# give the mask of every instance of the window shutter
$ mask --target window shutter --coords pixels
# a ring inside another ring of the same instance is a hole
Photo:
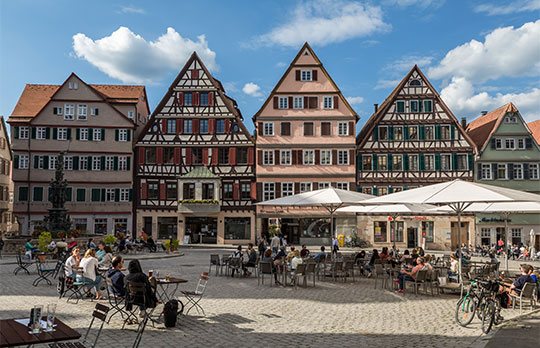
[[[197,69],[193,69],[195,70],[191,70],[191,78],[194,79],[199,79],[199,70]]]
[[[195,92],[191,93],[193,94],[193,106],[199,106],[200,104],[200,92]]]
[[[372,155],[372,166],[374,171],[377,171],[378,169],[378,159],[377,155]]]
[[[129,129],[127,129],[127,141],[131,141],[131,130]]]
[[[160,165],[163,164],[163,147],[156,147],[156,165]]]
[[[74,156],[73,159],[73,170],[79,170],[79,156]]]
[[[218,155],[219,151],[218,148],[212,148],[212,158],[211,163],[212,165],[217,166],[219,163],[218,159],[219,161]]]
[[[318,79],[318,71],[316,70],[312,70],[312,79],[313,81],[317,81]]]
[[[292,150],[291,153],[291,163],[292,165],[296,165],[297,163],[297,150]]]
[[[14,138],[17,139],[19,138],[19,128],[20,127],[16,126],[14,128]]]
[[[53,107],[53,114],[56,115],[58,114],[58,108],[57,107]]]
[[[455,125],[451,125],[450,127],[451,135],[450,133],[451,139],[451,140],[455,140],[455,135],[456,135],[455,133],[456,129]]]
[[[316,97],[309,97],[309,108],[312,109],[317,109],[318,107],[318,98]]]
[[[106,191],[105,189],[101,189],[101,201],[104,202],[106,201]]]
[[[456,153],[452,154],[452,170],[457,170],[458,157]]]
[[[36,139],[36,134],[37,130],[36,127],[32,127],[31,130],[31,137],[32,139]]]
[[[392,155],[388,154],[387,157],[387,166],[389,171],[392,171],[393,169]]]
[[[50,128],[48,127],[46,127],[46,137],[44,138],[49,139],[50,139]]]
[[[210,164],[209,161],[209,149],[205,147],[204,149],[203,147],[203,163],[204,165],[208,165]]]
[[[174,163],[177,165],[181,164],[181,149],[177,147],[175,147],[174,150]]]
[[[142,183],[141,186],[141,198],[142,200],[146,200],[147,198],[147,183]]]
[[[105,141],[105,130],[103,127],[101,130],[101,141]]]
[[[162,119],[160,120],[161,126],[161,130],[162,134],[167,134],[167,119]]]
[[[296,182],[294,184],[294,194],[300,193],[300,183]]]
[[[93,140],[93,130],[92,128],[88,128],[88,140],[91,141]]]
[[[139,147],[138,150],[138,164],[140,164],[140,165],[145,163],[145,148],[143,147]]]
[[[161,200],[165,200],[166,198],[166,184],[164,183],[160,183],[159,186],[159,196]]]
[[[408,171],[409,169],[409,156],[407,155],[403,155],[403,169],[404,171]]]
[[[482,178],[482,165],[481,163],[477,163],[477,167],[476,169],[477,171],[476,176],[477,180],[481,180]]]
[[[439,154],[435,154],[435,169],[436,171],[440,171],[441,169],[441,155]]]
[[[105,170],[105,156],[101,156],[100,159],[100,166],[102,171]]]
[[[274,150],[274,163],[275,165],[279,165],[280,163],[280,151],[278,150]]]
[[[273,107],[274,109],[278,109],[279,107],[279,98],[275,96],[273,99]]]
[[[313,164],[318,165],[320,164],[320,150],[315,150],[315,163]]]
[[[215,132],[216,119],[212,118],[208,120],[208,130],[209,134],[214,134]]]
[[[373,195],[376,196],[378,195],[378,188],[374,186],[372,189]]]
[[[435,128],[435,140],[440,140],[441,138],[441,127],[440,125],[436,125]]]
[[[334,96],[333,99],[333,107],[334,109],[338,109],[339,107],[339,96]]]
[[[80,130],[78,127],[76,130],[76,140],[80,140]]]
[[[388,126],[388,140],[393,142],[394,138],[393,126]]]
[[[133,201],[133,189],[130,188],[128,192],[128,199],[130,202]]]
[[[508,163],[507,166],[507,176],[510,180],[514,179],[514,174],[513,170],[514,168],[514,164],[512,163]]]
[[[305,96],[307,97],[304,97],[304,101],[303,106],[304,109],[308,109],[309,107],[309,97]]]
[[[43,165],[44,169],[49,169],[49,156],[45,155],[47,156],[43,156],[43,160],[44,164]]]
[[[332,163],[333,165],[337,165],[337,150],[332,150]]]
[[[498,178],[498,167],[497,163],[492,163],[491,166],[492,176],[493,180],[497,180]]]
[[[34,169],[37,169],[38,167],[39,160],[39,156],[38,155],[34,155]]]
[[[179,92],[177,96],[178,105],[181,106],[183,106],[184,102],[184,94],[183,92]]]
[[[388,187],[388,191],[389,195],[391,193],[393,193],[393,187],[388,186],[390,187]]]
[[[185,164],[190,166],[192,162],[192,149],[190,148],[186,148],[185,155]]]
[[[422,125],[421,124],[418,128],[419,136],[419,140],[424,140],[425,138],[425,127]]]
[[[178,134],[183,134],[184,132],[183,127],[184,123],[182,119],[177,119],[177,130]]]
[[[114,190],[115,194],[115,202],[119,202],[120,200],[120,190],[121,189],[117,188]]]
[[[239,183],[234,183],[233,186],[233,200],[239,200]]]
[[[293,98],[294,97],[290,96],[288,98],[288,109],[293,109]]]
[[[356,169],[358,172],[362,171],[362,160],[361,155],[356,155]]]
[[[378,128],[376,125],[373,130],[373,136],[372,134],[373,140],[374,141],[378,141]]]
[[[424,155],[423,154],[419,154],[418,157],[418,167],[420,171],[424,171],[425,169]]]
[[[225,119],[225,133],[227,134],[229,133],[231,120],[229,119]]]
[[[193,134],[199,134],[200,132],[200,120],[198,119],[193,119]]]
[[[19,167],[19,155],[15,155],[14,158],[14,160],[13,165],[15,169],[18,169]]]
[[[235,147],[231,147],[230,149],[229,147],[229,164],[232,165],[236,165],[236,149]]]
[[[296,81],[300,81],[301,79],[301,71],[299,70],[295,70],[295,75]]]
[[[95,115],[98,116],[99,114],[99,108],[95,108]]]
[[[318,190],[318,182],[313,182],[312,185],[312,187],[314,191],[317,190]]]
[[[213,106],[214,104],[214,92],[209,92],[208,95],[208,104],[209,106]]]
[[[532,148],[532,138],[529,137],[525,139],[526,149],[528,149]]]
[[[70,202],[72,201],[73,191],[72,187],[67,187],[65,193],[66,191],[66,201]]]
[[[70,140],[71,140],[71,128],[68,128],[67,131],[67,139]]]
[[[257,164],[259,165],[263,165],[263,154],[262,150],[258,150],[257,153]]]
[[[119,141],[119,130],[117,129],[115,129],[115,141]]]
[[[263,122],[259,122],[257,123],[258,125],[258,134],[259,136],[263,136]]]
[[[254,147],[249,147],[248,150],[248,165],[253,165],[254,163]]]
[[[113,161],[113,169],[114,171],[118,171],[119,169],[119,160],[118,156],[114,156]]]
[[[355,158],[356,158],[355,154],[355,150],[351,150],[353,149],[349,150],[349,163],[350,165],[354,165],[355,163]]]
[[[350,123],[349,121],[349,134],[350,136],[354,136],[355,134],[355,123],[351,121]]]
[[[126,164],[127,171],[130,171],[131,169],[131,158],[132,157],[128,156],[127,155]]]
[[[58,130],[57,128],[53,128],[53,140],[57,140],[58,136]]]
[[[96,202],[100,201],[100,189],[94,188],[92,188],[91,193],[91,198],[92,202]]]
[[[404,126],[403,129],[403,138],[404,140],[408,140],[409,138],[409,128],[408,126]]]
[[[251,200],[257,200],[257,186],[256,182],[251,182],[250,185],[250,192]]]

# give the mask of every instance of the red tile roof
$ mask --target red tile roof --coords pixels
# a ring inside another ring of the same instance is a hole
[[[540,119],[529,123],[527,125],[537,143],[540,144]]]
[[[506,113],[511,112],[518,112],[518,110],[511,102],[504,105],[491,112],[484,115],[472,121],[467,127],[466,132],[471,138],[477,146],[478,151],[482,150],[485,144],[489,139],[494,131],[498,126]]]
[[[144,86],[128,85],[97,85],[91,84],[90,86],[97,90],[109,99],[111,99],[117,102],[122,102],[122,100],[138,100],[143,92],[144,90]],[[125,102],[131,102],[127,101]]]

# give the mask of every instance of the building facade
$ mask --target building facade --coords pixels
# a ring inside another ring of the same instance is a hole
[[[65,178],[68,183],[66,207],[73,223],[73,229],[95,233],[129,232],[132,228],[133,140],[147,120],[149,112],[144,86],[96,85],[88,84],[72,73],[62,85],[45,85],[27,84],[8,122],[11,127],[12,149],[14,154],[13,171],[14,193],[14,213],[18,220],[23,235],[28,235],[41,224],[51,205],[48,199],[48,186],[55,172],[59,152],[65,152]]]
[[[540,194],[540,147],[533,134],[521,116],[518,110],[511,102],[489,113],[484,114],[473,121],[467,126],[467,132],[474,141],[477,147],[478,153],[476,160],[476,182],[531,192],[536,194]],[[529,244],[531,237],[530,232],[540,235],[540,214],[510,214],[508,218],[508,242],[514,244],[524,243]],[[497,214],[476,214],[477,243],[483,245],[492,245],[505,236],[505,216]],[[537,244],[537,250],[540,249],[540,245]],[[540,237],[535,238],[540,242]]]
[[[257,156],[257,193],[259,201],[264,201],[308,191],[331,187],[355,191],[355,127],[358,117],[307,42],[301,49],[253,119],[257,134],[256,144]],[[268,207],[258,206],[257,211],[257,228],[264,235],[268,235],[269,225],[279,225],[283,233],[288,237],[289,243],[327,243],[330,237],[328,214],[324,209]],[[336,226],[350,231],[355,228],[354,218],[343,218]]]
[[[0,116],[0,196],[0,236],[10,235],[18,233],[18,225],[14,216],[13,215],[13,183],[11,178],[12,170],[12,159],[13,159],[8,132],[7,130],[5,121],[3,116]]]
[[[205,243],[220,244],[253,242],[255,238],[255,164],[254,141],[244,125],[242,115],[235,101],[226,95],[222,84],[210,74],[197,54],[193,54],[171,85],[138,139],[136,146],[137,162],[136,170],[137,204],[136,211],[137,234],[143,231],[157,239],[166,239],[171,235],[183,243]]]
[[[457,179],[473,181],[475,146],[455,117],[416,64],[379,107],[375,104],[375,111],[357,136],[357,189],[363,193],[381,195],[422,186]],[[416,217],[403,224],[397,223],[395,237],[396,244],[401,247],[408,247],[425,243],[427,248],[442,248],[455,247],[457,243],[457,221],[424,217]],[[393,243],[388,216],[370,216],[363,222],[359,222],[359,230],[364,238],[376,245],[387,245]],[[463,221],[462,240],[473,242],[469,235],[473,229],[473,220]]]

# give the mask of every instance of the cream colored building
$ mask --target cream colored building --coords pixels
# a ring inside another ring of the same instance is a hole
[[[65,152],[65,178],[68,183],[66,207],[73,223],[73,228],[91,233],[127,232],[132,230],[133,142],[150,114],[144,86],[92,85],[85,83],[73,72],[62,85],[45,85],[27,84],[8,122],[11,127],[12,148],[14,156],[13,169],[14,193],[14,212],[20,224],[22,235],[30,234],[42,221],[51,206],[48,199],[48,186],[55,173],[57,156],[61,151]]]
[[[0,116],[0,198],[0,235],[3,236],[7,234],[16,234],[18,230],[18,227],[13,216],[13,183],[11,179],[12,152],[11,150],[9,138],[5,121],[3,116]]]

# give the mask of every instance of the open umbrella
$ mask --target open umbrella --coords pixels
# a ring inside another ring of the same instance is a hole
[[[331,235],[334,235],[333,216],[337,209],[349,205],[361,204],[360,202],[370,198],[373,198],[374,196],[357,192],[333,188],[329,188],[306,192],[298,194],[261,202],[256,204],[263,206],[304,206],[323,207],[330,213],[331,221]]]
[[[526,192],[489,185],[464,181],[457,179],[452,181],[425,186],[378,197],[363,201],[362,205],[398,204],[409,203],[432,204],[443,204],[447,205],[457,214],[458,222],[457,230],[458,234],[459,274],[460,283],[462,282],[461,275],[461,216],[472,203],[519,202],[540,202],[540,195],[538,195]]]

